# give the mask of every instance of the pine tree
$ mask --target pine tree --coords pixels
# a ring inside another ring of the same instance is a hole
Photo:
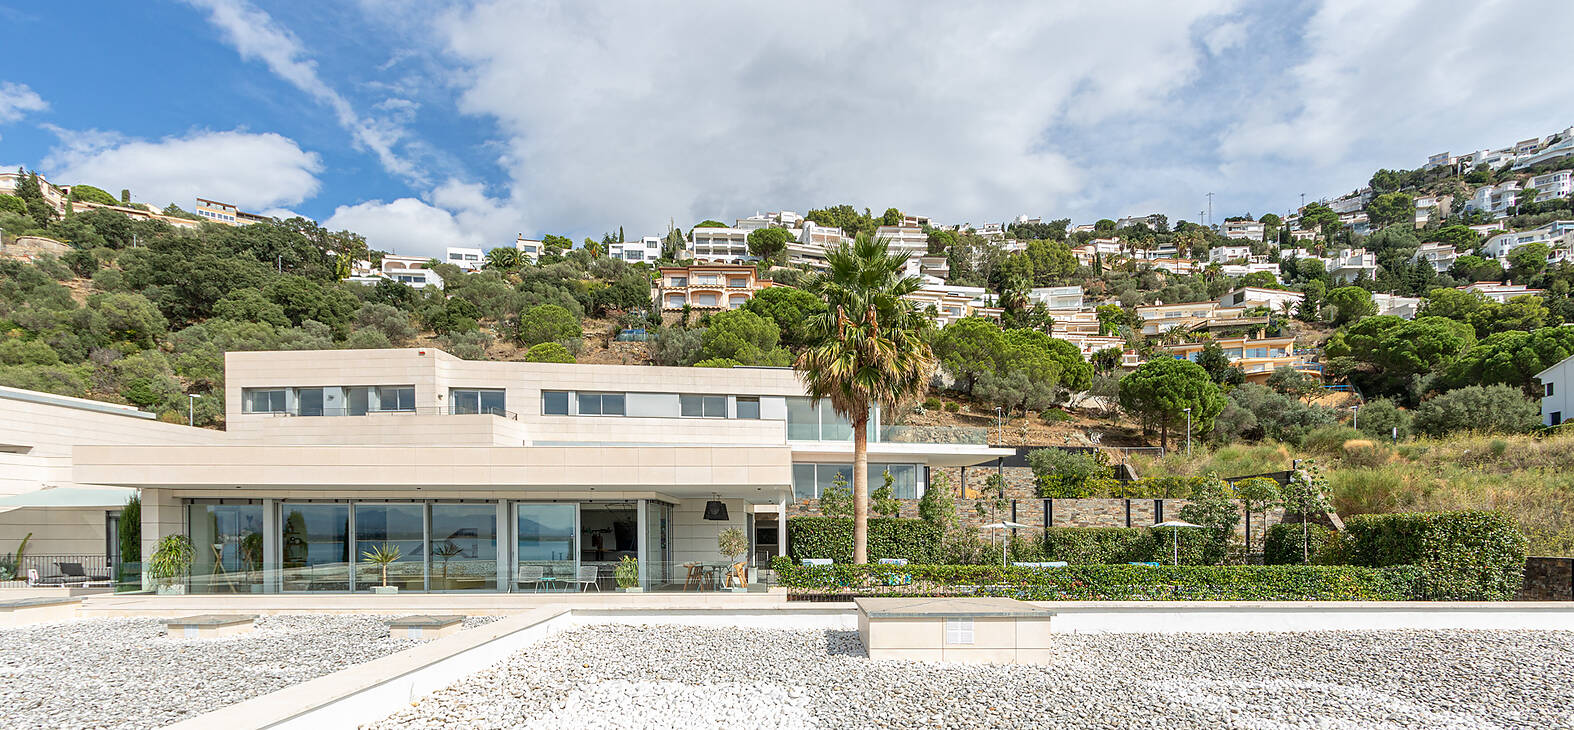
[[[34,220],[39,227],[47,226],[54,216],[56,212],[43,197],[36,172],[28,172],[19,167],[15,195],[23,201],[27,208],[28,213]]]

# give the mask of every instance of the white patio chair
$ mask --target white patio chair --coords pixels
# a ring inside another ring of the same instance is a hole
[[[566,582],[578,585],[581,592],[585,586],[594,586],[599,593],[599,588],[598,575],[599,571],[596,566],[582,566],[578,570],[575,578]]]
[[[535,590],[539,592],[540,587],[544,581],[544,576],[545,570],[543,566],[535,565],[520,565],[517,574],[517,582],[522,588],[527,584],[532,584]]]

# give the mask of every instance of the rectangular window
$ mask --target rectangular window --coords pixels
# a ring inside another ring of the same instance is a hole
[[[821,422],[821,439],[827,441],[851,440],[852,435],[852,426],[850,420],[838,414],[828,401],[822,401],[817,404],[820,410]]]
[[[625,395],[620,393],[578,393],[578,415],[597,415],[620,416],[625,415]]]
[[[282,413],[286,411],[286,391],[282,389],[244,389],[243,394],[243,413]]]
[[[743,277],[729,277],[727,286],[731,288],[743,288],[748,287],[747,278]]]
[[[690,394],[680,394],[680,416],[695,418],[726,418],[726,396],[721,396]]]
[[[685,276],[672,276],[670,280],[669,286],[674,287],[684,287],[688,286],[688,278]]]
[[[414,386],[383,386],[377,388],[377,410],[384,412],[413,412],[415,408],[414,395]]]
[[[542,401],[542,415],[569,415],[570,394],[565,391],[542,391],[541,397]]]
[[[793,464],[793,495],[795,500],[814,499],[819,497],[816,484],[816,464]]]
[[[695,296],[695,304],[698,306],[711,307],[718,306],[718,295],[711,293],[700,293]]]
[[[949,645],[971,645],[975,643],[973,618],[946,618],[945,623],[945,642]]]
[[[1550,396],[1554,395],[1555,389],[1555,383],[1549,382],[1544,385],[1544,390],[1545,396]]]
[[[373,410],[372,401],[372,387],[350,387],[345,389],[347,393],[347,402],[346,409],[347,415],[356,416],[366,415],[369,411]]]
[[[1246,349],[1246,357],[1251,358],[1261,358],[1269,356],[1267,348],[1258,347],[1260,348],[1250,348]]]
[[[826,490],[835,486],[839,475],[844,482],[844,487],[850,491],[853,483],[853,473],[851,464],[818,464],[816,484],[819,494],[823,494]]]
[[[791,440],[819,440],[820,434],[820,428],[817,410],[814,401],[805,397],[788,397],[786,401],[787,409],[788,433],[787,438]]]
[[[740,419],[760,419],[760,403],[758,397],[740,397],[736,399],[736,417]]]
[[[1554,411],[1549,414],[1550,425],[1555,426],[1560,425],[1562,420],[1561,415],[1561,411]]]
[[[323,403],[324,392],[322,388],[302,388],[297,391],[298,415],[305,416],[324,416]]]
[[[483,414],[504,415],[506,402],[504,389],[453,389],[451,393],[451,414]]]

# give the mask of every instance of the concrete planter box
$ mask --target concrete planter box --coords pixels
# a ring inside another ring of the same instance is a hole
[[[185,595],[187,592],[185,585],[161,585],[156,588],[156,595]]]
[[[399,592],[399,588],[396,586],[375,586],[371,588],[371,593],[379,595],[394,595]]]

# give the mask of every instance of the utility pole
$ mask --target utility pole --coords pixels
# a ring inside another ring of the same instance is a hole
[[[1210,228],[1213,226],[1212,213],[1212,201],[1215,194],[1212,191],[1206,194],[1208,202],[1207,215],[1207,221]]]
[[[1301,208],[1304,209],[1305,205],[1305,198],[1306,194],[1304,192],[1300,194],[1301,202]]]

